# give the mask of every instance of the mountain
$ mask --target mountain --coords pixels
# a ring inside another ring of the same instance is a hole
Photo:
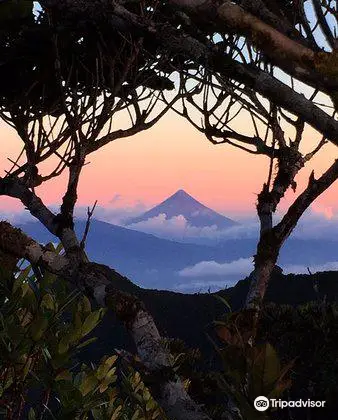
[[[255,251],[256,245],[256,239],[236,239],[224,241],[216,246],[200,245],[176,242],[93,219],[88,237],[86,250],[91,260],[108,265],[128,277],[137,284],[146,288],[186,291],[190,292],[201,291],[207,291],[210,286],[215,291],[215,287],[222,288],[233,285],[237,281],[249,274],[249,269],[243,269],[237,265],[244,261],[239,259],[251,258]],[[311,268],[329,261],[337,261],[337,248],[338,242],[322,240],[302,240],[294,238],[290,238],[283,247],[278,264],[282,267],[286,265],[301,265]],[[180,271],[188,267],[194,266],[203,261],[221,264],[235,262],[235,268],[230,264],[223,273],[203,275],[197,274],[186,277],[180,275]],[[38,222],[31,222],[20,226],[24,232],[43,243],[57,240]],[[80,238],[85,227],[85,221],[79,219],[76,223],[77,232]]]
[[[230,227],[238,224],[238,223],[222,215],[207,207],[183,190],[181,189],[158,205],[139,216],[130,219],[124,224],[126,226],[148,220],[163,214],[169,219],[179,216],[184,216],[189,225],[195,227],[202,227],[215,226],[219,229],[229,228]]]
[[[163,291],[140,289],[135,286],[133,293],[142,300],[156,321],[161,333],[168,337],[176,337],[183,340],[193,348],[198,347],[210,355],[213,351],[213,347],[206,333],[206,326],[210,333],[210,327],[215,320],[219,320],[223,317],[227,310],[222,302],[215,298],[215,294],[211,293],[187,294]],[[338,302],[338,283],[337,272],[325,272],[314,275],[296,275],[290,274],[285,276],[276,269],[269,284],[266,296],[266,302],[273,302],[279,305],[290,305],[295,306],[305,304],[309,302]],[[127,333],[112,314],[108,312],[102,323],[94,334],[101,338],[94,345],[98,359],[107,353],[107,349],[128,347],[129,351],[134,351],[133,345]],[[229,303],[233,311],[239,310],[244,303],[249,286],[248,278],[239,281],[235,286],[216,292]],[[293,328],[288,325],[287,323],[285,328]],[[316,283],[318,288],[313,288]]]
[[[149,288],[166,289],[172,289],[183,280],[178,275],[179,271],[187,266],[191,266],[205,259],[209,259],[221,262],[227,258],[224,249],[203,245],[189,244],[172,241],[134,230],[129,229],[93,219],[91,225],[87,240],[86,250],[91,260],[108,265],[123,274],[131,278],[135,283]],[[26,233],[42,243],[46,243],[52,241],[56,242],[55,238],[39,222],[31,222],[18,226]],[[76,223],[76,231],[81,239],[85,226],[85,221],[79,219]],[[229,251],[230,259],[238,257],[238,251]],[[247,255],[251,255],[251,248],[242,251]]]

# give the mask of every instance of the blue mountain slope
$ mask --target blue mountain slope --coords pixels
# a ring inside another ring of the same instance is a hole
[[[177,276],[177,272],[189,265],[193,265],[205,259],[211,259],[221,262],[225,259],[224,250],[205,245],[186,244],[159,238],[152,235],[121,227],[97,220],[92,220],[90,231],[87,240],[87,251],[90,258],[94,261],[106,264],[114,268],[130,278],[137,283],[146,287],[170,289],[175,282],[173,278]],[[43,243],[57,240],[39,223],[32,222],[20,226],[24,232]],[[77,221],[76,230],[81,237],[85,227],[85,221]],[[237,252],[230,252],[233,257]]]
[[[178,272],[188,266],[192,266],[202,261],[215,261],[220,263],[229,262],[241,258],[251,257],[255,253],[256,243],[255,239],[229,240],[215,246],[188,244],[158,238],[154,236],[96,220],[93,220],[87,242],[87,251],[91,260],[109,265],[128,277],[136,283],[145,287],[161,289],[173,289],[180,283],[209,281],[209,278],[180,278]],[[337,249],[338,242],[318,240],[304,241],[291,238],[286,244],[282,251],[279,264],[301,264],[307,266],[337,260]],[[28,223],[21,226],[25,232],[41,242],[55,241],[52,235],[39,223]],[[75,228],[80,236],[84,231],[85,221],[78,221]],[[222,277],[218,276],[217,280],[222,282]],[[193,291],[194,289],[187,288],[187,290]],[[199,287],[194,290],[204,289]],[[207,283],[204,290],[208,288]]]

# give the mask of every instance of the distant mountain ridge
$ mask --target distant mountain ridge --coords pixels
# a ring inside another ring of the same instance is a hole
[[[229,262],[243,258],[253,257],[257,243],[255,238],[228,240],[213,246],[182,243],[156,237],[156,236],[132,230],[93,219],[88,237],[86,250],[90,259],[96,262],[106,264],[128,277],[138,285],[150,288],[188,291],[192,292],[202,290],[206,291],[213,281],[225,283],[219,287],[228,286],[244,277],[234,273],[230,276],[180,277],[179,272],[184,268],[193,266],[202,261],[213,261],[219,263]],[[290,238],[283,248],[278,264],[282,267],[286,264],[302,265],[311,266],[329,261],[337,261],[336,253],[338,241],[316,240],[302,240],[295,238]],[[17,226],[22,228],[25,233],[42,243],[52,241],[57,242],[56,238],[48,232],[40,222],[30,222]],[[76,225],[76,233],[81,238],[86,224],[86,220],[77,220]],[[201,286],[191,287],[194,282],[199,282]]]
[[[222,215],[202,204],[184,190],[180,189],[161,203],[139,216],[131,218],[125,222],[125,226],[140,223],[159,216],[159,215],[164,214],[167,220],[178,216],[183,216],[191,227],[206,227],[215,226],[219,229],[224,229],[238,224],[238,223]]]

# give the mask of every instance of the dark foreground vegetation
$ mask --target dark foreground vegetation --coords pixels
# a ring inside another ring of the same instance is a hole
[[[241,281],[234,287],[212,294],[186,295],[172,292],[141,289],[129,282],[130,291],[143,300],[152,315],[157,319],[161,333],[167,337],[165,345],[175,357],[174,366],[192,396],[215,419],[228,419],[229,395],[240,407],[245,419],[335,419],[338,406],[336,399],[338,392],[338,296],[337,273],[330,272],[313,275],[284,275],[276,269],[267,294],[267,301],[262,312],[254,346],[248,346],[245,314],[239,311],[245,298],[249,284],[248,279]],[[19,270],[14,277],[5,270],[1,271],[0,380],[0,418],[7,419],[167,419],[149,391],[148,386],[157,381],[136,356],[133,344],[122,325],[103,309],[95,308],[75,289],[71,290],[55,276],[45,272],[38,282],[32,268],[28,266]],[[294,400],[302,399],[326,400],[326,408],[297,408],[280,410],[263,414],[254,410],[252,403],[257,395]]]

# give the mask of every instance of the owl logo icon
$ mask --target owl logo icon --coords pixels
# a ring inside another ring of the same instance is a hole
[[[269,399],[263,396],[258,396],[254,401],[254,406],[257,411],[266,411],[269,407]]]

